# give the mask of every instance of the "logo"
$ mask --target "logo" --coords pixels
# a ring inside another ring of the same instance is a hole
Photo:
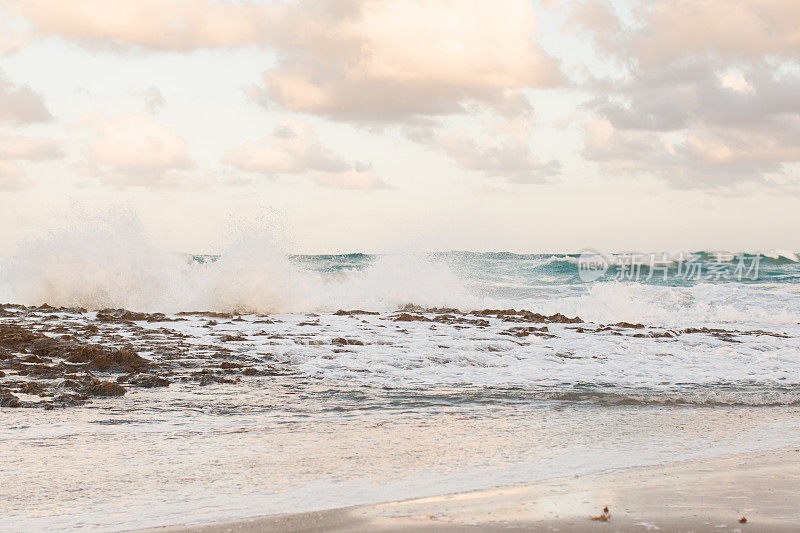
[[[609,263],[607,259],[601,254],[594,250],[587,249],[582,251],[578,259],[578,271],[580,279],[584,282],[592,282],[602,277],[608,271]]]

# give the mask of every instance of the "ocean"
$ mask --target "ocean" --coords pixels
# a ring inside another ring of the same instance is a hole
[[[713,252],[528,254],[459,252],[320,255],[287,255],[270,246],[240,245],[218,255],[162,254],[128,244],[51,243],[47,255],[33,244],[2,262],[0,340],[29,331],[41,336],[137,353],[145,370],[67,359],[7,341],[0,383],[21,405],[0,408],[0,517],[2,530],[109,530],[319,509],[485,488],[636,466],[799,445],[800,437],[800,263],[794,252],[774,250],[750,254]],[[66,380],[110,380],[124,388],[124,396],[79,395]],[[145,386],[142,376],[161,376],[169,386]]]

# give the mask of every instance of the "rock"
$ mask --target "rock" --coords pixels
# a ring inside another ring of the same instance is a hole
[[[339,346],[352,345],[360,345],[362,346],[366,344],[362,341],[355,339],[349,339],[339,337],[341,338],[336,338],[332,339],[331,344]]]
[[[231,313],[227,313],[204,311],[184,311],[176,313],[179,316],[201,316],[209,318],[226,318],[231,319],[235,316]]]
[[[5,390],[0,390],[0,407],[19,407],[20,403],[18,397]]]
[[[172,321],[162,313],[152,313],[136,312],[123,309],[103,309],[97,312],[96,320],[103,322],[125,322],[142,321],[153,322]]]
[[[32,308],[39,312],[44,313],[67,313],[76,314],[85,313],[88,311],[84,308],[78,307],[57,307],[51,306],[45,303],[40,306]]]
[[[433,321],[446,324],[458,324],[471,325],[481,327],[486,327],[490,325],[490,321],[483,319],[469,319],[462,316],[457,316],[451,313],[444,314],[440,314],[433,318]]]
[[[33,376],[52,379],[60,376],[61,370],[56,366],[51,366],[43,364],[29,364],[25,365],[13,366],[18,369],[18,374],[20,375]]]
[[[25,394],[36,395],[40,395],[44,392],[44,388],[40,385],[36,383],[32,382],[24,382],[20,388],[20,392]]]
[[[140,376],[129,377],[128,382],[131,385],[147,388],[165,387],[169,386],[171,382],[169,379],[155,375],[138,375]]]
[[[642,324],[635,323],[621,322],[617,322],[619,323],[612,324],[612,326],[621,327],[619,328],[638,329],[644,329],[646,326]]]
[[[507,310],[487,309],[480,311],[473,311],[472,314],[480,316],[493,316],[497,318],[512,322],[556,323],[581,323],[584,321],[578,317],[570,318],[560,313],[557,313],[549,316],[524,310],[506,309]]]
[[[131,369],[137,371],[150,367],[151,363],[134,352],[124,349],[122,350],[117,350],[99,355],[92,359],[89,363],[89,367],[95,370],[115,372],[129,372]]]
[[[545,326],[539,328],[530,326],[526,327],[521,326],[515,327],[500,332],[501,335],[508,335],[522,338],[531,335],[542,337],[554,337],[554,335],[547,333],[549,329]]]
[[[24,351],[36,340],[46,336],[40,333],[28,330],[19,326],[11,324],[0,324],[0,345],[11,350],[19,352]]]
[[[213,371],[208,369],[203,369],[203,370],[195,372],[190,375],[190,379],[197,382],[202,386],[214,383],[235,383],[235,381],[224,377],[224,376],[217,374]]]
[[[225,342],[242,341],[246,341],[248,340],[245,336],[241,335],[223,335],[220,339],[220,341]]]
[[[45,405],[45,408],[53,408],[54,406],[65,407],[69,407],[81,405],[86,404],[87,396],[79,394],[61,394],[53,399],[49,404]]]
[[[429,322],[432,320],[431,319],[421,315],[417,315],[403,312],[398,314],[391,317],[391,320],[398,322],[410,322],[414,321]]]
[[[93,396],[115,397],[124,395],[126,391],[124,387],[115,382],[95,380],[93,379],[84,386],[83,391],[87,394]]]

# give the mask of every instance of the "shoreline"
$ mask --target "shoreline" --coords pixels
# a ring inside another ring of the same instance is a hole
[[[433,531],[497,531],[520,528],[537,531],[759,531],[795,531],[800,529],[800,448],[791,447],[778,450],[679,462],[564,478],[556,478],[536,483],[478,491],[304,513],[265,516],[215,523],[161,527],[139,530],[146,533],[188,531],[194,533],[301,531],[407,531],[423,529]],[[588,517],[600,514],[604,506],[609,506],[611,518],[608,522],[592,521]],[[742,515],[748,519],[746,523],[738,523]]]

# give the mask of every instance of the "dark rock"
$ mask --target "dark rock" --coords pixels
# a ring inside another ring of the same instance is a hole
[[[646,326],[642,324],[635,323],[621,322],[617,322],[619,323],[612,324],[612,326],[621,327],[619,328],[638,329],[644,329]]]
[[[200,371],[190,374],[190,379],[199,383],[201,386],[213,383],[235,383],[235,381],[218,374],[208,369],[204,369]]]
[[[136,312],[123,309],[103,309],[97,312],[96,320],[103,322],[127,322],[140,321],[155,322],[170,321],[172,320],[162,313],[152,313]]]
[[[571,318],[559,313],[551,315],[545,315],[524,310],[506,309],[507,310],[489,309],[485,309],[481,311],[473,311],[471,314],[479,316],[494,317],[505,321],[516,322],[553,323],[581,323],[584,321],[578,317]]]
[[[670,331],[661,332],[651,331],[652,332],[634,334],[633,337],[638,338],[672,338],[677,336],[677,333]]]
[[[412,314],[403,312],[398,314],[391,317],[391,320],[398,322],[410,322],[414,321],[427,322],[433,321],[431,319],[421,315]]]
[[[225,342],[243,341],[247,341],[248,340],[245,336],[241,335],[222,335],[224,336],[220,337],[220,341]]]
[[[19,391],[25,394],[36,395],[40,395],[44,392],[44,388],[40,384],[32,382],[24,382],[20,387]]]
[[[55,406],[64,407],[68,407],[77,406],[85,404],[88,398],[86,395],[78,394],[62,394],[50,400],[52,401],[45,406],[45,408],[51,408]]]
[[[43,364],[29,364],[27,365],[20,365],[18,372],[19,375],[34,376],[52,379],[60,376],[61,372],[57,366],[51,366]]]
[[[18,397],[5,390],[0,390],[0,407],[19,407],[20,403]]]
[[[211,318],[226,318],[230,319],[234,317],[234,315],[230,313],[226,313],[206,311],[183,311],[176,314],[179,316],[201,316]]]
[[[531,335],[543,337],[554,337],[554,335],[547,333],[549,329],[545,326],[539,328],[530,326],[527,327],[521,326],[519,327],[514,327],[504,331],[501,331],[500,334],[513,336],[521,338]]]
[[[462,316],[456,316],[449,313],[447,314],[441,314],[432,319],[433,321],[446,324],[458,324],[471,325],[479,327],[486,327],[490,325],[490,321],[483,319],[469,319]]]
[[[125,395],[125,388],[117,383],[108,381],[102,381],[93,379],[84,386],[83,392],[91,396],[98,396],[113,397]]]
[[[332,339],[331,344],[339,346],[352,345],[365,345],[365,342],[355,339],[349,339],[339,337],[341,338],[336,338]]]
[[[134,352],[124,349],[122,350],[116,350],[100,354],[92,359],[89,363],[89,367],[95,370],[104,371],[118,371],[125,372],[131,369],[138,371],[149,367],[151,363]]]

